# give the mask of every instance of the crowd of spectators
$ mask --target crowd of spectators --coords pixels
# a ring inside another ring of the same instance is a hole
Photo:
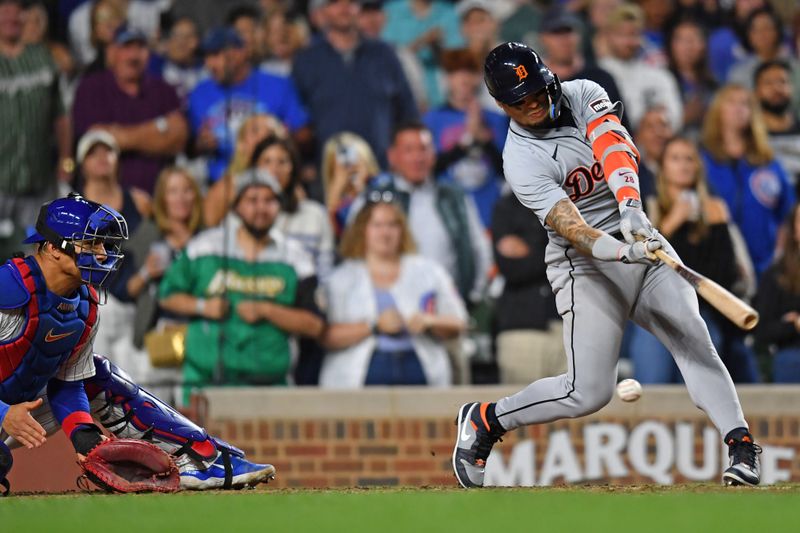
[[[95,346],[152,387],[223,385],[447,385],[460,382],[524,383],[564,371],[563,334],[543,262],[547,234],[504,184],[502,155],[508,123],[482,83],[483,58],[496,44],[513,39],[533,46],[562,81],[585,78],[598,82],[624,109],[623,121],[641,150],[641,188],[649,216],[687,263],[758,307],[763,319],[753,335],[739,331],[708,305],[700,303],[714,343],[736,382],[800,382],[800,219],[796,202],[800,172],[800,13],[792,1],[763,0],[0,0],[0,255],[10,257],[33,224],[41,204],[72,189],[122,212],[131,231],[124,265],[111,290]],[[646,383],[669,383],[682,379],[669,353],[646,331],[629,324],[621,354],[631,375]]]

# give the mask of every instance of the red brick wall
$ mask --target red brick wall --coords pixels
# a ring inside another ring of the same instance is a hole
[[[280,487],[313,487],[391,485],[455,485],[450,462],[456,429],[452,418],[419,419],[313,420],[266,420],[216,421],[209,424],[209,429],[223,438],[239,445],[256,461],[273,463],[279,472],[275,484]],[[537,476],[548,450],[548,441],[553,432],[567,430],[580,464],[584,462],[583,430],[587,424],[600,422],[618,424],[630,431],[643,422],[657,420],[673,430],[677,422],[691,423],[695,429],[695,464],[703,464],[703,428],[710,426],[703,416],[695,418],[620,418],[594,417],[590,420],[581,419],[525,428],[509,433],[496,449],[502,452],[506,462],[514,445],[527,438],[535,442]],[[800,480],[800,417],[751,418],[751,427],[761,444],[793,448],[793,459],[778,461],[778,467],[791,471],[791,479]],[[631,482],[652,483],[652,479],[637,472],[625,457],[631,475],[614,479],[605,478],[597,481],[617,483]],[[687,481],[673,464],[671,471],[675,482]],[[646,455],[651,458],[655,455],[655,443],[650,443]]]

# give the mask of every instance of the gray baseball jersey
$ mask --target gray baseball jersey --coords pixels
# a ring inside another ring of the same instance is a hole
[[[518,393],[497,402],[496,413],[502,426],[508,430],[524,425],[586,415],[601,408],[611,399],[616,381],[616,367],[622,336],[627,320],[631,319],[655,335],[672,353],[681,371],[693,402],[706,412],[723,435],[738,427],[747,427],[731,378],[716,352],[700,314],[696,293],[664,264],[653,266],[601,261],[579,254],[566,239],[547,227],[550,239],[546,256],[548,278],[556,297],[557,308],[564,321],[564,339],[568,370],[565,374],[536,381]],[[559,127],[529,130],[512,121],[503,154],[506,178],[521,203],[534,211],[542,223],[557,202],[569,197],[589,225],[614,235],[619,229],[618,203],[606,183],[601,166],[594,158],[591,145],[586,136],[587,125],[604,114],[621,112],[620,103],[612,104],[601,86],[587,79],[562,83],[563,95]],[[669,243],[663,240],[665,249],[672,255],[677,256]]]

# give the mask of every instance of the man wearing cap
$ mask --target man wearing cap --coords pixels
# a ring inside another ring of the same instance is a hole
[[[663,106],[666,110],[672,128],[676,131],[681,130],[683,119],[683,106],[676,80],[666,69],[650,66],[638,57],[641,51],[644,26],[644,16],[640,7],[634,4],[621,4],[611,13],[605,35],[609,49],[609,55],[599,60],[598,65],[612,75],[620,91],[625,104],[624,113],[631,125],[637,125],[649,107]]]
[[[605,89],[611,101],[622,101],[617,85],[613,77],[606,71],[599,67],[587,64],[582,53],[581,40],[581,33],[582,23],[575,15],[561,8],[553,8],[545,13],[541,21],[539,38],[543,58],[554,73],[563,81],[578,79],[588,79],[595,82]],[[623,113],[622,122],[626,128],[630,129],[626,116]]]
[[[230,385],[286,385],[291,358],[293,336],[318,337],[325,326],[313,300],[317,282],[311,258],[299,244],[288,240],[272,226],[280,210],[280,187],[274,177],[262,171],[249,171],[235,177],[236,198],[233,209],[241,223],[221,225],[201,233],[189,242],[185,251],[166,272],[160,287],[160,304],[165,310],[190,318],[186,341],[186,357],[184,365],[184,384],[190,388],[215,383]]]
[[[107,70],[87,75],[78,85],[73,108],[73,125],[76,138],[91,129],[104,129],[112,135],[120,148],[120,165],[121,183],[126,187],[136,187],[152,195],[157,175],[184,147],[188,134],[187,125],[180,109],[180,102],[174,89],[161,79],[146,73],[149,52],[144,34],[137,29],[123,26],[116,33],[107,50]]]
[[[298,144],[306,144],[310,137],[308,128],[309,117],[291,80],[253,68],[242,40],[234,28],[223,27],[212,30],[204,40],[205,65],[211,76],[197,85],[190,95],[188,112],[196,153],[208,156],[208,171],[210,180],[215,181],[223,175],[234,153],[236,136],[241,125],[250,116],[257,113],[269,113],[279,118],[289,128]]]
[[[0,135],[0,259],[5,259],[18,248],[18,243],[24,236],[24,221],[34,220],[42,202],[56,193],[57,177],[63,182],[71,178],[74,164],[71,158],[72,143],[68,118],[59,95],[57,69],[47,48],[40,44],[27,44],[22,41],[22,0],[0,0],[0,122],[4,132]],[[58,162],[50,156],[53,145],[58,149]]]

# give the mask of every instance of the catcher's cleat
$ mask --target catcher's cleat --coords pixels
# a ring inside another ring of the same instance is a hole
[[[491,428],[486,416],[486,410],[489,404],[473,402],[462,405],[459,411],[456,421],[458,432],[456,438],[456,442],[452,458],[454,473],[460,485],[465,488],[483,487],[486,461],[495,442],[503,435],[504,431]]]
[[[751,435],[745,428],[731,431],[724,440],[729,447],[730,467],[726,469],[722,476],[724,484],[728,486],[748,485],[753,486],[758,485],[760,481],[760,463],[758,455],[762,453],[762,448],[754,443]]]
[[[181,488],[191,490],[228,489],[239,489],[247,487],[252,487],[260,483],[266,483],[275,478],[276,471],[273,465],[252,463],[240,457],[222,452],[210,467],[203,469],[197,469],[194,461],[183,461],[179,464],[181,483]]]

